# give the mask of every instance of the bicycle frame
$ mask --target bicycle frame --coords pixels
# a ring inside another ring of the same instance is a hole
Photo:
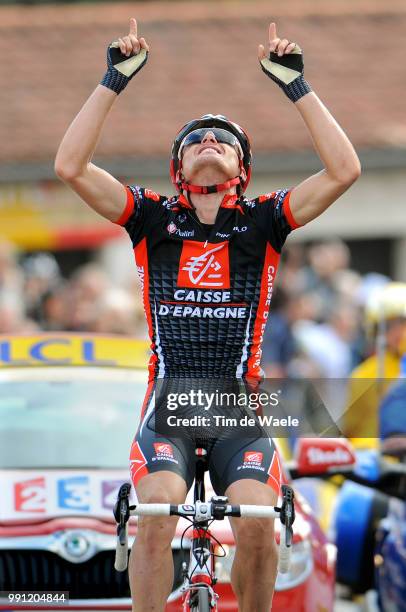
[[[193,608],[198,609],[198,602],[196,602],[199,588],[208,590],[208,600],[213,611],[217,612],[217,599],[218,597],[213,588],[216,582],[214,549],[209,530],[209,521],[204,521],[197,524],[194,518],[193,522],[192,543],[190,551],[190,557],[189,568],[184,568],[184,576],[185,580],[183,598],[183,612],[190,612]],[[203,449],[196,449],[196,469],[194,491],[194,503],[199,502],[205,502],[205,494],[204,475],[206,468],[206,451]]]
[[[176,516],[189,518],[192,524],[192,541],[189,566],[184,562],[182,566],[184,583],[181,589],[183,593],[182,612],[216,612],[218,596],[213,589],[216,583],[214,546],[213,541],[221,545],[210,533],[209,526],[213,520],[223,520],[226,516],[234,517],[279,518],[281,522],[279,568],[281,573],[289,571],[293,535],[292,526],[295,519],[294,502],[294,493],[290,486],[282,484],[282,507],[255,505],[230,505],[226,497],[213,496],[209,502],[205,501],[204,475],[206,468],[206,450],[198,448],[196,452],[196,467],[194,493],[194,503],[177,505],[167,504],[138,504],[134,506],[129,505],[130,484],[126,483],[121,486],[113,512],[117,523],[117,541],[115,567],[116,571],[123,571],[127,568],[128,558],[128,522],[130,515],[145,516]]]

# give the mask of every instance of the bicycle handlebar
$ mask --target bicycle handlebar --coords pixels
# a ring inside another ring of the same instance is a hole
[[[152,504],[139,504],[130,507],[130,516],[168,516],[193,517],[199,520],[210,520],[214,519],[214,512],[215,505],[211,502],[200,502],[198,501],[194,504],[188,504],[176,505],[156,503]],[[255,505],[232,505],[228,504],[225,508],[223,516],[228,516],[244,518],[276,518],[280,516],[280,511],[279,507]],[[215,517],[220,521],[219,517]]]
[[[128,521],[131,516],[170,516],[193,517],[195,524],[204,523],[211,520],[222,520],[227,516],[243,518],[277,518],[281,519],[279,570],[282,574],[289,570],[292,545],[292,526],[295,519],[293,490],[288,485],[282,485],[282,507],[257,505],[230,505],[226,497],[214,496],[210,502],[197,501],[193,504],[185,504],[177,505],[157,503],[129,505],[130,484],[126,483],[120,489],[117,502],[114,509],[114,514],[117,524],[117,537],[116,554],[114,567],[118,571],[123,571],[127,568],[128,558]]]

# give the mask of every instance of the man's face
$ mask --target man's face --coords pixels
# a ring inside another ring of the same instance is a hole
[[[211,182],[219,183],[230,179],[245,173],[240,171],[240,161],[236,147],[229,144],[218,142],[213,132],[209,129],[204,134],[200,143],[192,144],[184,147],[182,153],[182,173],[185,179],[193,184],[199,184],[205,180],[207,185]]]
[[[395,318],[387,322],[386,339],[386,343],[389,350],[395,354],[400,356],[406,353],[406,318]]]

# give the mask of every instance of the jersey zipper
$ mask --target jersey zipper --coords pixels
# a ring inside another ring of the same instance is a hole
[[[214,237],[216,232],[217,232],[218,228],[216,227],[221,208],[221,205],[217,212],[216,218],[211,231],[209,237],[205,240],[203,249],[207,247],[209,241]],[[205,229],[200,221],[197,216],[195,210],[190,210],[188,211],[190,214],[192,219],[195,221],[202,231],[202,233],[206,235]],[[237,223],[237,210],[235,210],[233,225],[233,228]],[[234,233],[231,227],[230,231],[230,235],[229,242],[234,237]]]
[[[195,210],[191,210],[193,211],[189,211],[192,218],[198,225],[202,231],[202,233],[206,235],[206,233],[205,229],[202,224],[198,218],[196,213]],[[205,241],[204,246],[204,248],[206,248],[211,238],[215,228],[217,219],[218,218],[220,207],[217,213],[216,218],[209,236]]]

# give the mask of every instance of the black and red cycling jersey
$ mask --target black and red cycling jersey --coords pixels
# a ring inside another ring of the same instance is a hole
[[[275,277],[282,247],[290,231],[298,226],[293,217],[289,206],[290,190],[281,190],[251,199],[228,194],[224,196],[213,226],[206,226],[200,222],[194,209],[183,195],[168,197],[137,186],[128,186],[126,208],[117,223],[124,226],[132,241],[137,268],[142,283],[144,304],[151,340],[152,356],[149,364],[150,380],[163,377],[176,378],[240,378],[246,380],[261,379],[261,345],[269,311]]]

